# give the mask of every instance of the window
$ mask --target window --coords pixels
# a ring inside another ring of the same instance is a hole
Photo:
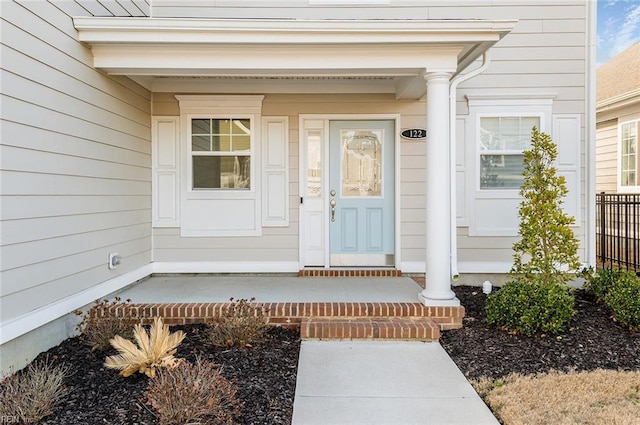
[[[628,187],[632,187],[640,185],[638,181],[638,136],[640,124],[640,120],[622,123],[620,127],[620,168],[620,186],[623,188]]]
[[[523,181],[522,171],[524,167],[523,158],[523,151],[530,146],[531,131],[534,126],[540,129],[540,116],[535,116],[480,116],[479,140],[480,190],[488,190],[519,189]]]
[[[519,189],[523,181],[522,173],[524,166],[523,151],[530,148],[531,131],[533,126],[550,135],[554,132],[558,135],[564,134],[564,130],[552,131],[554,123],[552,111],[555,93],[519,93],[512,91],[493,90],[489,93],[467,94],[469,113],[465,135],[469,149],[465,149],[466,175],[465,187],[461,189],[466,191],[466,215],[468,222],[470,236],[517,236],[519,223],[518,207],[521,200]],[[568,147],[574,146],[573,136],[566,137]]]
[[[262,203],[263,179],[256,178],[263,162],[262,149],[262,118],[261,113],[263,96],[243,95],[176,95],[180,109],[180,172],[178,184],[180,188],[180,233],[181,237],[258,236],[262,234]]]
[[[191,125],[192,185],[192,189],[228,189],[245,190],[251,188],[251,120],[246,118],[191,118]]]

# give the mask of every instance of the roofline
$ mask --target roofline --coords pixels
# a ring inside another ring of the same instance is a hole
[[[161,43],[186,43],[231,42],[272,43],[280,41],[299,44],[334,43],[388,43],[486,41],[497,41],[513,30],[518,20],[313,20],[285,19],[194,19],[148,18],[82,17],[74,17],[74,25],[79,33],[79,39],[92,44],[122,42],[142,43],[146,42]]]
[[[596,103],[596,110],[600,112],[628,106],[636,103],[640,102],[640,88],[634,90],[600,101]]]

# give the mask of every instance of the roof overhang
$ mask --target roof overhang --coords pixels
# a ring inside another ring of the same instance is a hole
[[[614,97],[602,100],[596,103],[596,113],[602,113],[616,110],[633,106],[633,105],[640,104],[640,87],[639,89],[633,90]]]
[[[514,28],[518,20],[289,20],[267,19],[183,19],[74,17],[80,40],[91,47],[95,67],[114,75],[128,75],[155,91],[173,91],[180,87],[224,86],[236,90],[258,84],[275,87],[280,91],[313,90],[324,93],[332,86],[341,92],[350,87],[359,92],[395,92],[397,97],[420,98],[425,92],[423,75],[428,72],[461,72]]]

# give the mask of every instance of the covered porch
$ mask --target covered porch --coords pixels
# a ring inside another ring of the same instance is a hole
[[[194,95],[211,95],[206,102],[212,104],[221,100],[218,96],[224,96],[228,106],[215,106],[217,111],[251,109],[256,117],[260,117],[261,95],[390,94],[396,100],[422,100],[426,108],[420,127],[427,128],[424,201],[426,205],[424,216],[425,236],[423,261],[427,284],[425,289],[416,288],[423,306],[459,306],[451,287],[452,278],[457,275],[455,229],[455,199],[454,144],[452,140],[456,80],[464,76],[466,70],[514,27],[515,20],[307,20],[161,19],[77,18],[73,20],[81,41],[90,45],[95,67],[113,75],[125,75],[157,94],[176,93],[181,106],[195,113],[206,110]],[[200,220],[207,215],[184,208],[193,200],[188,193],[192,189],[184,183],[186,170],[175,172],[178,208],[183,213],[173,221],[180,227],[180,240],[197,236],[187,221],[196,216]],[[306,266],[301,241],[298,258],[283,265],[259,263],[245,269],[241,260],[235,261],[236,271],[275,272],[298,270]],[[220,271],[206,265],[169,257],[153,267],[167,273]],[[269,208],[260,205],[259,183],[256,177],[256,194],[252,198],[228,203],[226,208],[232,210],[240,205],[252,205],[256,216],[248,218],[265,226],[289,226],[288,217],[285,224],[264,224]],[[404,243],[400,234],[402,209],[400,190],[396,190],[395,213],[394,267],[403,272],[402,252]],[[283,216],[294,210],[295,189],[286,198]],[[262,228],[257,224],[253,228],[241,231],[243,236],[262,237]],[[296,231],[302,241],[303,230],[307,224],[303,214]],[[397,117],[393,140],[399,146],[400,121]],[[251,104],[234,103],[234,96],[249,96]],[[227,231],[218,229],[205,234],[210,237],[229,235]],[[324,223],[329,221],[329,208],[323,205]],[[299,195],[302,210],[304,194],[301,186]],[[329,246],[324,244],[325,257],[329,259]],[[333,267],[327,259],[321,266],[328,268]],[[282,183],[289,188],[295,178]],[[181,111],[180,121],[190,116]],[[281,175],[287,176],[288,168],[284,166]],[[329,206],[328,194],[321,200]],[[397,177],[404,172],[398,166]],[[218,201],[215,208],[224,207]]]

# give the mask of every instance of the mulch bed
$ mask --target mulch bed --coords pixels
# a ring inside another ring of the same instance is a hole
[[[605,306],[598,304],[584,290],[576,290],[576,313],[567,332],[559,335],[539,335],[530,337],[508,333],[486,323],[485,306],[487,295],[483,294],[480,287],[461,287],[452,288],[466,310],[462,329],[442,332],[441,341],[442,345],[468,379],[483,377],[496,379],[514,372],[525,374],[547,372],[551,370],[564,371],[587,371],[596,369],[633,370],[640,370],[640,332],[632,332],[611,320],[609,311]]]
[[[175,355],[194,362],[196,356],[222,365],[222,373],[226,378],[234,381],[238,388],[237,397],[242,403],[241,414],[237,419],[239,424],[290,424],[294,399],[297,367],[300,345],[299,333],[294,330],[275,327],[269,328],[265,339],[252,347],[238,348],[215,348],[202,341],[203,325],[198,325],[172,326],[172,331],[182,330],[188,333]],[[142,374],[136,374],[126,378],[120,377],[117,371],[103,367],[104,358],[117,352],[99,353],[92,352],[82,341],[81,336],[66,340],[37,358],[42,359],[49,358],[55,365],[62,362],[71,366],[73,373],[65,379],[65,385],[69,392],[56,413],[41,420],[42,424],[88,425],[97,424],[150,425],[158,422],[151,408],[145,404],[144,394],[149,378]]]
[[[554,370],[565,371],[574,370],[578,371],[599,369],[640,370],[640,332],[632,332],[611,320],[609,309],[597,303],[582,290],[576,291],[576,314],[568,331],[560,335],[538,335],[530,337],[508,333],[486,323],[484,310],[487,297],[479,287],[460,287],[453,288],[466,310],[463,329],[442,332],[441,344],[468,379],[483,377],[496,379],[512,373],[530,374]],[[269,329],[266,339],[253,347],[234,349],[213,348],[204,342],[202,337],[203,325],[172,326],[172,330],[183,329],[187,334],[176,355],[192,361],[198,356],[221,365],[225,377],[234,380],[239,389],[237,395],[243,404],[238,422],[242,424],[290,424],[294,397],[300,342],[298,331],[274,327]],[[42,424],[128,424],[150,425],[158,423],[151,408],[145,404],[144,394],[149,378],[140,374],[125,378],[102,366],[105,356],[116,353],[96,353],[89,350],[79,337],[69,339],[40,355],[39,359],[48,358],[56,363],[63,362],[72,366],[73,374],[67,377],[65,384],[70,392],[56,413],[44,419]]]

